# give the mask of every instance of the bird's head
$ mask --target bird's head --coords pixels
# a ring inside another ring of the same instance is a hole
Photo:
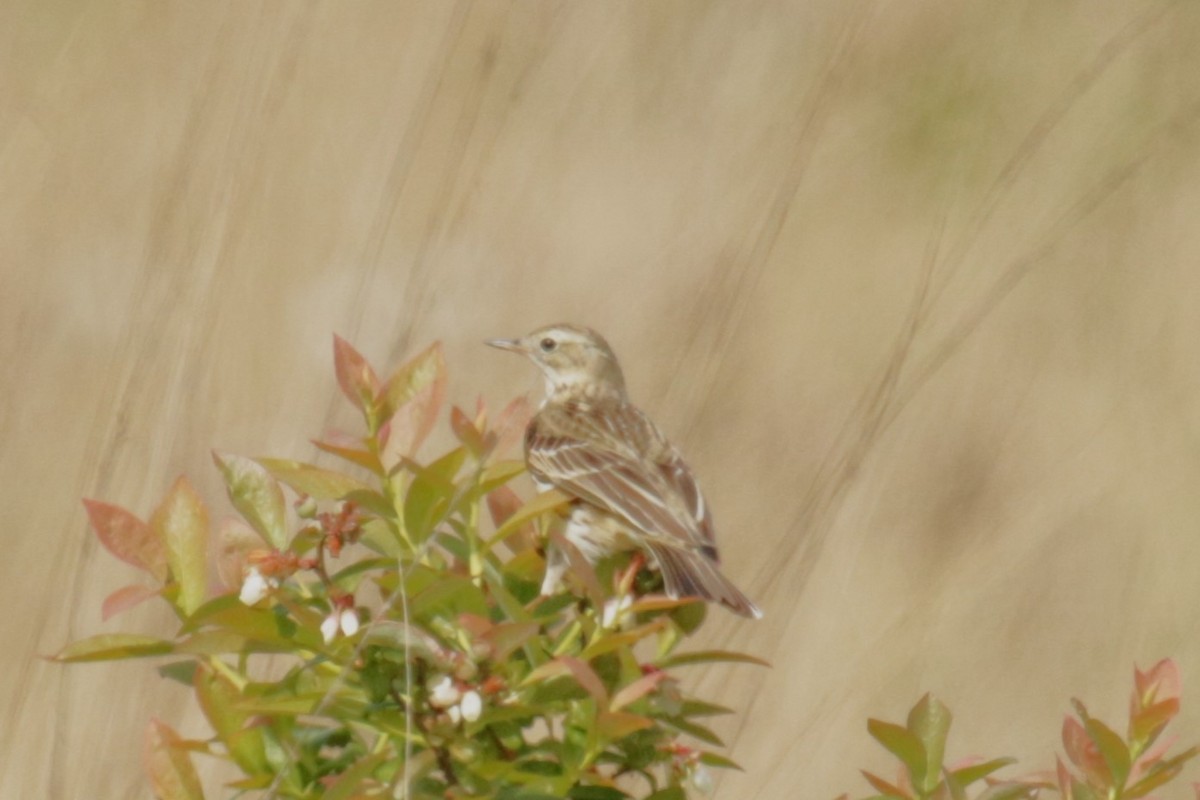
[[[524,354],[540,368],[545,375],[548,397],[592,397],[624,394],[624,377],[615,356],[607,342],[601,335],[588,328],[564,324],[556,324],[540,328],[519,339],[493,339],[486,342],[491,346]]]

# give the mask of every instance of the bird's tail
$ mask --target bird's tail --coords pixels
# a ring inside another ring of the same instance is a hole
[[[757,619],[762,617],[762,611],[722,574],[714,562],[701,553],[656,543],[648,546],[660,568],[668,595],[674,598],[685,597],[697,597],[714,602],[718,602],[739,615]]]

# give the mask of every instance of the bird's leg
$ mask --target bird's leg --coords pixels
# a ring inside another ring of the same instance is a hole
[[[552,541],[548,541],[546,547],[546,571],[540,592],[543,597],[551,596],[557,591],[568,563],[566,556],[560,547]]]
[[[628,594],[633,584],[635,578],[646,562],[644,554],[639,551],[635,551],[631,558],[629,563],[625,570],[618,576],[617,585],[617,593],[621,595]]]

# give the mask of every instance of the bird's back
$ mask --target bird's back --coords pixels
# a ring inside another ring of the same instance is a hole
[[[623,399],[605,398],[590,402],[549,403],[533,418],[526,435],[526,459],[531,474],[540,482],[547,483],[604,510],[647,535],[674,547],[697,548],[715,560],[716,554],[711,515],[690,469],[662,432],[644,413]]]

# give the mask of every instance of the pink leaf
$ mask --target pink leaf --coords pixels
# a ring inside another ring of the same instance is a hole
[[[178,734],[166,724],[157,719],[152,719],[147,727],[143,752],[145,769],[156,796],[162,800],[203,800],[203,794],[199,778]]]
[[[510,402],[500,413],[497,418],[494,429],[497,439],[493,449],[493,455],[502,456],[521,441],[533,413],[533,407],[526,396],[521,396]]]
[[[166,549],[162,540],[155,533],[151,527],[128,511],[118,506],[94,500],[84,499],[84,504],[92,527],[100,541],[113,555],[130,564],[145,570],[162,582],[167,579],[167,564]]]
[[[445,399],[446,383],[444,370],[440,370],[431,382],[424,385],[405,403],[399,407],[388,421],[389,434],[383,448],[382,462],[390,467],[399,462],[403,456],[413,456],[432,430]]]
[[[1100,786],[1107,785],[1111,776],[1107,765],[1098,747],[1088,734],[1083,724],[1073,717],[1066,715],[1064,721],[1062,736],[1064,747],[1069,758],[1085,775],[1089,780]]]
[[[1138,708],[1143,708],[1157,703],[1179,698],[1181,694],[1181,679],[1177,665],[1170,659],[1164,659],[1155,664],[1151,669],[1143,673],[1135,667],[1135,684],[1136,692],[1134,700]]]
[[[558,660],[568,669],[578,683],[603,706],[608,703],[608,693],[600,678],[590,665],[580,659],[570,656],[560,656]]]
[[[365,413],[371,410],[380,391],[379,379],[366,359],[351,345],[339,336],[334,335],[334,357],[337,380],[342,391],[349,400]]]
[[[523,507],[524,502],[509,486],[501,485],[487,494],[486,499],[490,515],[495,525],[498,530]],[[536,532],[532,523],[527,523],[518,527],[510,539],[506,540],[508,548],[516,553],[532,550],[536,545]]]
[[[472,453],[477,456],[481,455],[486,447],[484,440],[479,431],[463,410],[454,405],[451,410],[450,420],[451,428],[455,435],[468,449]]]
[[[1058,781],[1058,788],[1064,800],[1072,800],[1072,776],[1069,770],[1060,758],[1056,758],[1056,773]]]
[[[312,444],[321,450],[363,467],[378,475],[382,475],[384,471],[378,459],[368,451],[360,448],[361,443],[338,431],[331,431],[326,433],[325,440],[311,440]]]
[[[240,519],[229,517],[221,521],[218,534],[219,546],[216,562],[218,576],[224,586],[231,589],[237,589],[241,587],[244,577],[248,554],[253,550],[260,548],[262,544],[261,538],[249,525]]]
[[[130,585],[117,590],[112,593],[103,601],[102,610],[102,617],[105,621],[118,614],[130,609],[159,594],[161,590],[157,588],[135,585]]]
[[[610,707],[613,711],[619,710],[653,691],[661,681],[668,676],[663,672],[652,672],[645,675],[619,690],[613,695]]]

